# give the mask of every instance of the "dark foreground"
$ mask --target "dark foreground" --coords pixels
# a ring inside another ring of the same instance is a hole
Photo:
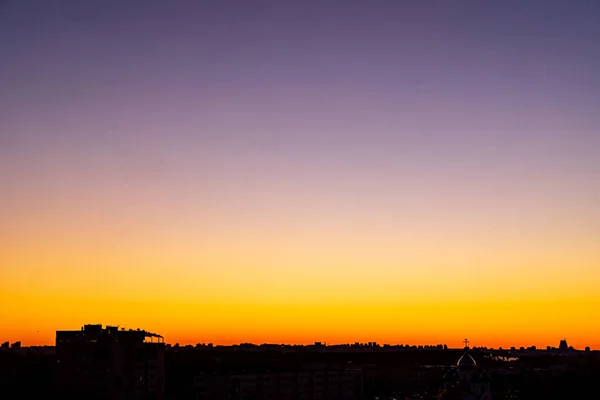
[[[597,384],[600,380],[600,359],[595,351],[571,351],[564,353],[545,351],[516,352],[483,350],[471,350],[469,354],[477,365],[456,366],[464,351],[439,348],[401,348],[361,347],[357,348],[254,346],[216,347],[208,346],[182,347],[165,345],[159,380],[156,391],[143,390],[142,384],[129,388],[123,380],[115,378],[106,363],[106,354],[90,354],[69,361],[80,380],[65,384],[61,377],[61,360],[53,347],[31,348],[3,348],[0,352],[0,400],[49,398],[58,399],[137,399],[236,400],[246,399],[261,400],[364,399],[373,400],[483,398],[486,389],[492,399],[600,399]],[[462,373],[465,378],[463,384],[458,376]]]

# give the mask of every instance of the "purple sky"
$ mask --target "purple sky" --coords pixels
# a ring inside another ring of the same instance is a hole
[[[584,190],[588,202],[598,201],[600,101],[600,5],[594,1],[412,2],[380,1],[357,3],[322,1],[283,2],[147,1],[4,1],[0,3],[0,154],[4,192],[35,189],[51,181],[55,188],[108,191],[112,186],[144,181],[146,186],[178,191],[197,185],[223,200],[265,183],[265,197],[283,194],[268,183],[294,186],[290,190],[344,198],[370,193],[374,197],[390,192],[417,195],[423,186],[463,185],[468,196],[492,183],[508,193],[545,187],[545,195]],[[332,182],[347,188],[336,193]]]
[[[582,163],[594,155],[591,144],[597,144],[598,110],[600,88],[599,5],[594,2],[509,2],[487,6],[480,2],[371,2],[349,6],[346,2],[272,2],[113,1],[3,1],[1,17],[2,151],[26,157],[37,146],[45,152],[50,141],[70,153],[102,152],[115,162],[136,163],[152,156],[168,158],[170,152],[199,158],[256,154],[260,156],[278,154],[287,166],[316,163],[338,164],[349,171],[396,156],[388,167],[401,169],[405,163],[423,169],[441,168],[446,159],[452,166],[502,168],[511,163],[532,162]],[[130,145],[138,148],[132,158],[118,156]],[[552,151],[564,152],[562,160]]]

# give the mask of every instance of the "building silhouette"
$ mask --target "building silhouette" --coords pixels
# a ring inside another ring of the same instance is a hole
[[[72,398],[128,400],[139,399],[153,399],[160,400],[164,398],[164,378],[165,374],[164,361],[165,346],[162,336],[141,330],[127,330],[112,326],[104,328],[100,325],[86,325],[76,331],[56,331],[56,354],[58,367],[59,387],[65,398]]]
[[[559,352],[564,353],[570,352],[569,351],[569,347],[567,343],[566,339],[561,339],[559,345],[559,349],[558,347]]]

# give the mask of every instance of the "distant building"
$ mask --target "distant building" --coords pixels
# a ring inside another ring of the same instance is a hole
[[[564,353],[568,352],[569,351],[569,347],[567,343],[566,339],[562,339],[564,340],[560,340],[559,348],[559,352]]]
[[[108,326],[104,328],[100,325],[86,325],[79,331],[56,331],[56,351],[59,373],[59,384],[66,398],[70,396],[91,399],[99,398],[106,399],[130,400],[143,398],[160,400],[164,398],[164,357],[165,347],[161,336],[140,330],[126,330]]]

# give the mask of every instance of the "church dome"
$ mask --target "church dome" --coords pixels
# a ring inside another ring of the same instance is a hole
[[[457,365],[460,368],[472,368],[476,367],[476,363],[474,359],[472,358],[468,352],[464,352],[466,353],[458,360]]]

